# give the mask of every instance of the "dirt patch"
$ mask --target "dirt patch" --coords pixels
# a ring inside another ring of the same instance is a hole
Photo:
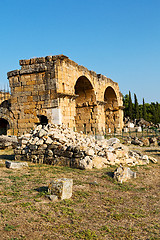
[[[120,184],[113,180],[112,175],[117,166],[110,167],[100,170],[94,169],[89,171],[85,170],[73,169],[65,167],[58,167],[29,163],[29,167],[18,170],[7,169],[4,164],[7,157],[0,160],[0,197],[1,201],[0,210],[0,225],[1,239],[28,239],[63,239],[132,239],[159,239],[159,199],[160,151],[159,147],[148,148],[140,147],[131,147],[136,150],[152,156],[158,158],[158,164],[151,164],[143,166],[137,166],[130,168],[137,173],[137,178],[129,180],[127,183]],[[61,178],[62,177],[73,178],[73,195],[71,199],[54,203],[46,198],[47,186],[52,178]],[[1,151],[0,156],[4,155],[9,157],[14,153],[10,152]]]

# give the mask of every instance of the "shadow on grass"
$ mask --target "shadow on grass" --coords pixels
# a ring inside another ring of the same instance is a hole
[[[160,149],[158,150],[145,150],[145,152],[159,152],[160,154]]]
[[[114,176],[114,172],[106,172],[105,174],[111,178],[115,177]]]
[[[48,192],[48,187],[44,186],[34,189],[36,191],[40,193],[47,192]]]
[[[114,172],[110,171],[109,172],[105,172],[101,177],[103,180],[104,178],[112,182],[114,182],[113,176],[114,178]]]
[[[150,153],[154,155],[159,157],[160,155],[160,150],[147,150],[144,152],[149,153]]]
[[[15,155],[0,155],[0,159],[5,160],[15,160]]]

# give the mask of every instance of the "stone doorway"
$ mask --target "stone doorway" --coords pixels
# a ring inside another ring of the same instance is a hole
[[[75,101],[76,101],[76,114],[75,119],[76,129],[79,133],[81,131],[85,133],[86,134],[94,134],[95,130],[96,116],[96,107],[95,109],[96,103],[95,105],[96,99],[94,89],[91,83],[87,77],[83,76],[80,76],[76,82],[75,87],[75,94],[78,95],[78,96]]]
[[[39,121],[40,121],[39,124],[43,125],[47,125],[48,123],[48,118],[44,115],[38,115]]]
[[[2,118],[0,118],[0,135],[7,135],[7,132],[9,128],[9,122],[6,120]]]

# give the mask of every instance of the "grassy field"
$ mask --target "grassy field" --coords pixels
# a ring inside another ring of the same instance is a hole
[[[117,166],[113,166],[102,170],[95,170],[90,171],[66,168],[67,167],[55,167],[47,165],[38,165],[30,163],[28,168],[24,168],[20,170],[13,170],[5,168],[5,159],[13,159],[12,151],[0,151],[0,239],[10,240],[31,239],[37,240],[44,239],[71,239],[99,239],[144,239],[148,240],[159,239],[159,182],[160,164],[150,164],[146,166],[140,166],[132,167],[132,170],[137,171],[137,178],[130,180],[126,183],[120,184],[113,180],[112,175]],[[46,197],[48,184],[54,178],[73,178],[74,183],[73,190],[73,195],[71,199],[58,202],[52,202]],[[136,148],[148,154],[150,154],[160,160],[160,147],[156,148]]]

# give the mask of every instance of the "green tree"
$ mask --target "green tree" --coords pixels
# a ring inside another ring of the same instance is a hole
[[[142,115],[144,120],[146,120],[146,107],[145,102],[143,97],[143,109],[142,107],[143,112],[142,110],[143,115]]]
[[[139,119],[139,106],[136,94],[134,94],[134,115],[135,119]]]
[[[133,119],[133,107],[131,95],[131,93],[129,90],[129,98],[128,111],[128,116],[131,118],[129,119]]]
[[[124,117],[127,117],[128,116],[128,112],[129,100],[129,96],[127,93],[124,97],[123,95],[123,99],[124,113]]]

